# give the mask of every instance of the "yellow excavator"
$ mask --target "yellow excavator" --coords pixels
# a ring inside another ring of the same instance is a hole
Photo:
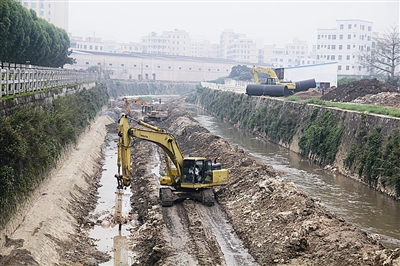
[[[131,116],[132,115],[130,109],[130,104],[134,104],[141,105],[142,107],[142,113],[150,113],[153,111],[154,107],[147,102],[143,100],[134,98],[130,98],[124,97],[123,99],[125,107],[125,113],[129,116]]]
[[[161,121],[165,119],[167,115],[162,115],[159,110],[154,110],[154,106],[143,100],[134,98],[130,98],[124,97],[123,99],[125,107],[125,112],[128,116],[132,115],[130,111],[130,104],[134,104],[141,105],[142,107],[143,120],[146,122],[153,121]]]
[[[130,168],[131,150],[133,138],[149,141],[158,145],[166,153],[165,162],[167,167],[166,176],[160,177],[160,184],[159,197],[161,201],[161,205],[166,207],[171,206],[176,200],[189,198],[200,201],[206,206],[210,206],[214,205],[214,195],[212,187],[215,186],[226,185],[229,180],[229,171],[226,169],[221,169],[221,164],[203,157],[184,157],[173,135],[167,132],[162,128],[148,124],[140,120],[136,120],[123,114],[119,120],[118,133],[119,138],[118,147],[118,174],[114,175],[117,178],[118,188],[121,192],[124,188],[131,186],[131,173]],[[133,127],[130,126],[130,120],[145,128]],[[175,167],[171,167],[170,160],[174,166]]]
[[[316,83],[314,79],[307,80],[294,82],[279,79],[276,73],[273,69],[264,67],[257,67],[253,65],[252,70],[253,75],[255,84],[251,84],[247,85],[246,90],[246,94],[250,96],[278,96],[276,97],[285,96],[289,96],[301,91],[305,91],[311,88],[316,88]],[[259,84],[258,73],[262,73],[270,75],[269,76],[264,84]]]
[[[252,71],[255,83],[258,84],[259,84],[258,73],[262,73],[270,75],[269,76],[267,79],[265,84],[270,85],[286,85],[289,90],[293,90],[296,88],[296,84],[290,81],[280,80],[273,69],[269,68],[252,66]]]

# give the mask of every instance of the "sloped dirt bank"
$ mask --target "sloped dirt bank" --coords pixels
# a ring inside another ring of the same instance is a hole
[[[96,265],[100,262],[108,260],[108,255],[97,251],[95,241],[88,237],[88,233],[86,228],[88,221],[86,217],[90,211],[94,209],[97,201],[97,185],[101,175],[101,166],[102,154],[101,149],[107,131],[105,125],[113,121],[107,116],[99,116],[91,126],[81,137],[77,145],[68,152],[42,188],[38,198],[32,200],[32,206],[26,214],[22,213],[19,215],[25,215],[23,221],[13,233],[7,236],[6,245],[0,248],[0,265]]]

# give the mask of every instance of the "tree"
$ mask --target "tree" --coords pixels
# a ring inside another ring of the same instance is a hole
[[[245,65],[238,65],[233,67],[229,76],[229,78],[230,78],[238,80],[250,80],[253,78],[252,73],[250,68],[249,68]]]
[[[379,75],[383,75],[387,78],[387,82],[395,86],[399,85],[399,78],[396,74],[396,69],[400,64],[400,40],[399,29],[396,25],[396,27],[392,27],[386,30],[384,34],[376,36],[374,40],[373,46],[370,51],[366,51],[362,53],[361,58],[361,62],[363,66],[369,68],[372,73]]]

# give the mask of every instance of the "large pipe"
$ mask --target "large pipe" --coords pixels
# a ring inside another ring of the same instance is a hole
[[[306,91],[311,88],[315,88],[316,86],[316,84],[315,79],[308,79],[310,80],[306,80],[295,82],[295,88],[294,93],[296,93],[302,91]]]
[[[255,84],[251,84],[246,86],[246,93],[250,96],[273,96],[277,97],[281,96],[285,96],[285,97],[293,94],[291,90],[289,90],[287,86],[281,85],[269,85]]]

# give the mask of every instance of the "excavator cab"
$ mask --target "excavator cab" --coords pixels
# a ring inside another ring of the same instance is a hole
[[[210,160],[202,158],[194,159],[184,159],[183,163],[182,172],[182,183],[193,184],[209,184],[213,182],[213,169],[218,170],[218,165],[216,169]]]

